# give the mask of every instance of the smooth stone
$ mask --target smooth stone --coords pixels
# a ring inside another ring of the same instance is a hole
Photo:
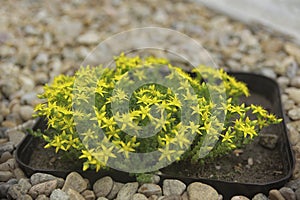
[[[183,198],[179,195],[173,195],[175,194],[167,196],[159,197],[158,200],[183,200]]]
[[[269,192],[269,199],[272,200],[285,200],[285,199],[278,190],[274,189],[270,191]]]
[[[88,45],[94,44],[98,42],[100,42],[100,33],[94,32],[88,32],[84,34],[79,36],[77,39],[77,41],[79,44]]]
[[[7,152],[2,153],[0,160],[0,163],[3,163],[7,161],[8,159],[13,158],[13,157],[11,153],[7,151]]]
[[[33,90],[35,86],[35,84],[32,78],[32,77],[25,76],[21,76],[19,77],[21,84],[21,85],[23,92],[28,92]]]
[[[31,119],[32,119],[32,114],[33,116],[34,111],[33,107],[28,105],[25,105],[20,107],[20,112],[19,110],[21,118],[25,121],[27,121]]]
[[[288,87],[290,88],[286,88],[285,91],[289,96],[292,100],[298,104],[300,104],[300,89],[293,87]]]
[[[187,188],[188,195],[190,200],[218,200],[218,192],[212,187],[206,184],[205,184],[198,182],[193,182],[195,183],[191,183]]]
[[[86,200],[95,200],[96,198],[95,193],[91,190],[86,190],[81,193],[81,194],[84,198]]]
[[[104,197],[98,197],[97,200],[110,200]]]
[[[248,200],[250,199],[244,196],[235,196],[230,199],[232,200]]]
[[[182,200],[189,200],[188,197],[188,193],[185,191],[181,196]],[[218,200],[221,200],[224,198],[222,197],[221,199],[219,198]],[[220,194],[219,196],[220,198]]]
[[[37,94],[36,92],[29,92],[25,94],[21,97],[20,101],[21,103],[21,104],[25,105],[29,105],[34,106],[38,103],[39,103],[40,100],[38,99]]]
[[[296,199],[299,200],[300,198],[300,187],[295,191]]]
[[[5,182],[14,177],[13,173],[9,171],[0,171],[0,182]]]
[[[300,76],[295,76],[295,77],[291,79],[291,86],[298,88],[300,88]]]
[[[274,79],[276,79],[277,76],[273,69],[267,68],[262,68],[261,70],[261,74],[262,74],[267,77]]]
[[[277,82],[281,88],[286,88],[290,82],[290,79],[284,76],[281,76],[277,78]]]
[[[50,198],[43,194],[38,196],[37,196],[36,200],[49,200]]]
[[[66,192],[70,188],[80,193],[81,192],[87,189],[87,183],[82,177],[79,173],[75,172],[71,172],[66,178],[64,185],[62,189],[62,190]]]
[[[261,193],[259,193],[255,195],[252,199],[253,200],[268,200],[268,197]]]
[[[138,193],[134,194],[131,200],[148,200],[148,198],[143,194]]]
[[[292,180],[288,182],[285,186],[286,187],[288,187],[294,190],[294,191],[300,188],[300,179],[294,179],[296,180]]]
[[[274,149],[276,147],[278,140],[279,139],[277,135],[273,134],[261,134],[259,138],[259,144],[264,147],[270,149]]]
[[[35,63],[39,65],[43,65],[48,63],[49,58],[47,57],[49,57],[48,54],[42,52],[40,53],[39,53],[35,59]]]
[[[11,185],[7,183],[0,183],[0,198],[2,198],[7,197],[7,193],[9,188]]]
[[[16,146],[24,139],[25,135],[25,133],[21,131],[11,131],[8,133],[9,141],[13,143],[14,143],[15,147]]]
[[[58,178],[50,174],[42,173],[36,173],[34,174],[30,177],[30,181],[32,185],[34,185],[45,182],[52,180],[58,179]]]
[[[300,118],[300,108],[294,108],[288,111],[288,116],[293,120],[299,120]]]
[[[57,39],[61,42],[73,42],[74,38],[79,36],[78,35],[81,33],[83,26],[80,20],[76,21],[68,18],[62,18],[62,20],[58,22],[55,26],[56,28],[55,30]]]
[[[138,192],[143,194],[148,197],[152,195],[156,195],[161,196],[162,194],[162,190],[160,186],[152,183],[146,183],[142,185],[138,190]]]
[[[1,89],[2,87],[2,92],[5,97],[8,98],[17,91],[18,91],[20,86],[14,78],[8,78],[2,82],[5,82],[3,83]]]
[[[0,146],[0,155],[1,155],[5,152],[10,152],[11,153],[14,149],[14,144],[11,142],[6,142],[6,143]]]
[[[17,183],[19,184],[15,184],[11,186],[8,190],[8,195],[14,199],[21,199],[22,197],[23,196],[30,190],[31,186],[31,185],[28,179],[22,179]]]
[[[108,199],[114,199],[117,195],[119,191],[124,185],[123,183],[115,182],[114,182],[113,186],[110,192],[107,196]]]
[[[17,180],[19,180],[23,178],[26,178],[26,176],[22,169],[18,167],[19,168],[14,169],[13,172],[13,173]]]
[[[291,188],[285,187],[283,187],[279,189],[279,191],[283,197],[287,200],[296,200],[296,196],[294,192]]]
[[[35,83],[38,85],[42,85],[46,84],[49,80],[49,78],[47,74],[42,72],[38,72],[40,73],[36,74],[35,79]]]
[[[68,196],[64,191],[63,191],[60,189],[57,189],[53,190],[50,196],[50,200],[70,200],[69,194]]]
[[[17,164],[15,159],[13,158],[12,158],[8,160],[4,163],[0,164],[0,171],[13,171],[16,167]]]
[[[117,200],[131,200],[132,197],[136,192],[138,188],[138,184],[137,182],[133,182],[131,183],[127,183],[122,187],[117,195]]]
[[[284,50],[290,55],[295,57],[296,58],[298,63],[300,63],[300,51],[299,47],[295,45],[290,43],[286,43],[284,46]]]
[[[74,190],[70,188],[69,188],[67,192],[68,196],[69,194],[70,199],[75,200],[85,200],[85,199],[81,194]]]
[[[37,30],[34,26],[30,25],[26,25],[24,28],[24,32],[29,35],[34,35],[35,36],[40,34],[39,30]]]
[[[179,195],[180,195],[185,191],[186,187],[186,185],[182,182],[178,180],[169,179],[165,179],[163,182],[163,194],[166,196],[168,196],[172,194]]]
[[[52,191],[56,189],[57,185],[57,180],[51,180],[49,181],[37,184],[30,188],[29,192],[28,193],[31,197],[35,198],[39,195],[42,194],[46,194],[44,195],[49,196],[52,192]]]
[[[113,181],[111,177],[107,176],[105,177],[104,177],[96,181],[93,186],[93,190],[95,193],[96,197],[105,197],[109,194],[113,187]]]

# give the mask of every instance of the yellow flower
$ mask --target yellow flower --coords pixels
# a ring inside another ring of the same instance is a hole
[[[174,150],[170,150],[168,145],[164,148],[158,148],[158,152],[159,151],[162,153],[159,159],[159,161],[160,161],[166,158],[167,160],[171,161],[171,155],[177,152]]]

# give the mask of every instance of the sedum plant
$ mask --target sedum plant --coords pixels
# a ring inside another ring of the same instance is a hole
[[[172,65],[166,59],[150,57],[143,59],[136,57],[131,58],[122,54],[115,58],[114,68],[94,67],[81,68],[74,76],[61,75],[55,78],[52,84],[44,86],[44,92],[38,98],[46,99],[46,103],[41,103],[35,107],[36,115],[47,119],[48,129],[39,135],[47,142],[45,148],[54,147],[56,152],[65,151],[83,160],[83,171],[89,168],[97,170],[107,167],[107,163],[119,157],[130,158],[133,154],[157,151],[161,153],[157,160],[162,161],[184,160],[193,163],[204,163],[206,159],[215,159],[235,149],[240,148],[252,141],[263,127],[281,122],[275,115],[269,113],[259,105],[246,105],[238,100],[243,95],[248,96],[249,92],[246,85],[223,71],[202,66],[202,71],[194,70],[192,74],[185,72],[180,68]],[[217,97],[222,100],[220,105],[216,105],[212,100],[212,92],[221,90],[221,86],[217,83],[210,86],[205,82],[212,77],[218,77],[223,81],[224,94]],[[173,91],[161,78],[160,74],[164,74],[163,80],[168,81],[172,80],[177,89]],[[214,144],[204,146],[205,138],[214,138]],[[149,75],[157,80],[143,84]],[[224,116],[224,124],[219,120],[216,116]],[[169,71],[164,70],[161,66],[167,66]],[[139,134],[147,134],[146,138]],[[127,165],[120,161],[119,165]],[[119,105],[120,109],[113,109]],[[175,145],[179,149],[174,149]]]

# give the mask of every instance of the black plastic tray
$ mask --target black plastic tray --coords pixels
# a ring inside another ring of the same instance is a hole
[[[243,195],[252,198],[255,194],[260,193],[268,194],[269,190],[282,187],[291,177],[294,166],[294,159],[290,144],[288,139],[281,102],[280,91],[277,83],[273,80],[264,76],[248,73],[229,73],[229,74],[246,83],[251,92],[262,96],[267,99],[271,104],[270,111],[284,120],[278,126],[279,133],[281,138],[280,143],[283,162],[286,174],[282,179],[271,182],[263,183],[246,183],[232,182],[200,178],[192,178],[188,177],[172,176],[165,174],[160,175],[161,179],[160,183],[161,185],[163,180],[169,178],[181,180],[187,184],[198,181],[208,184],[214,187],[219,193],[223,195],[224,200],[229,199],[235,195]],[[58,171],[43,169],[35,169],[28,165],[29,161],[31,155],[37,139],[28,134],[27,135],[22,142],[17,148],[16,153],[16,159],[20,166],[28,176],[32,175],[33,173],[40,172],[47,173],[64,178],[71,171]],[[124,182],[135,181],[135,178],[127,173],[114,170],[105,171],[105,170],[97,173],[94,171],[87,171],[83,172],[79,168],[78,172],[83,176],[89,179],[92,184],[98,179],[109,174],[115,181]],[[35,130],[40,129],[42,130],[46,128],[46,122],[41,119],[36,124],[33,129]]]

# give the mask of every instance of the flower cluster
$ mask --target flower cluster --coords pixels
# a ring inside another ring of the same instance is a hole
[[[145,153],[155,151],[160,151],[159,161],[186,160],[193,162],[200,162],[207,158],[215,158],[246,144],[258,135],[259,131],[264,127],[281,121],[260,106],[254,105],[247,106],[238,102],[241,95],[249,96],[249,92],[245,84],[228,75],[226,72],[203,66],[191,73],[186,73],[178,67],[173,66],[165,59],[150,57],[143,59],[136,57],[131,58],[122,54],[115,58],[115,68],[95,67],[88,67],[82,68],[73,76],[61,75],[55,78],[53,84],[44,86],[44,93],[38,97],[48,100],[47,103],[39,104],[35,109],[37,116],[46,117],[48,124],[48,128],[41,137],[48,143],[44,148],[54,147],[56,152],[60,150],[67,151],[75,151],[80,159],[84,159],[83,170],[90,168],[98,170],[106,166],[109,161],[115,159],[119,154],[128,159],[134,153]],[[220,92],[223,88],[225,94],[218,96],[222,103],[218,105],[214,102],[212,93]],[[205,138],[213,137],[216,142],[212,145],[204,146]],[[222,87],[219,83],[208,85],[205,81],[222,79]],[[202,157],[203,146],[210,152],[206,157]],[[224,115],[224,124],[216,116]],[[161,66],[167,66],[168,70],[161,70]],[[149,77],[156,79],[149,82]],[[113,109],[119,105],[120,109]]]

